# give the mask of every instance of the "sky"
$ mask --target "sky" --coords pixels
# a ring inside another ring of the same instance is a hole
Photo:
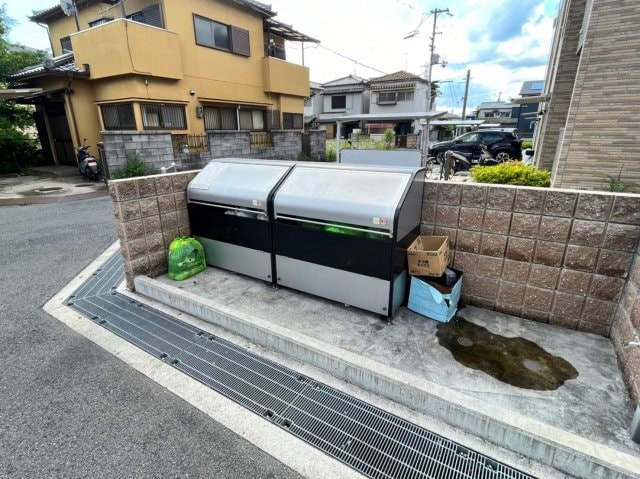
[[[544,79],[553,31],[553,23],[561,0],[261,0],[278,13],[276,19],[311,37],[320,40],[320,44],[304,44],[304,64],[310,68],[310,80],[322,84],[351,74],[368,79],[403,70],[426,77],[433,23],[431,11],[448,9],[450,14],[442,13],[437,16],[435,43],[435,52],[443,61],[432,66],[432,80],[441,82],[441,93],[437,100],[437,110],[460,113],[462,109],[467,70],[471,71],[467,111],[474,110],[482,101],[507,101],[518,96],[523,81]],[[32,12],[56,5],[58,0],[6,0],[7,15],[15,21],[9,36],[10,41],[39,49],[50,48],[46,32],[27,18]],[[303,63],[302,44],[288,41],[287,59],[296,63]],[[416,34],[411,38],[405,39],[412,32]]]

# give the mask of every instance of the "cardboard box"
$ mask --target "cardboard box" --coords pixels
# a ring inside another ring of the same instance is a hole
[[[455,314],[457,310],[457,305],[461,295],[462,276],[462,272],[454,270],[457,277],[456,282],[452,287],[448,287],[443,284],[443,279],[437,279],[412,276],[410,284],[410,293],[407,307],[412,311],[432,319],[442,322],[449,322]]]
[[[409,274],[413,276],[429,276],[440,277],[444,272],[449,263],[450,256],[448,236],[420,236],[407,248],[407,254]]]

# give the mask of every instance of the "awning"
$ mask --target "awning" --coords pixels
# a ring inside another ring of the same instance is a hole
[[[484,120],[460,120],[462,119],[457,120],[435,120],[431,122],[431,126],[471,126],[471,127],[480,125],[484,123]]]
[[[295,30],[291,26],[278,21],[272,18],[265,18],[264,23],[268,31],[286,40],[315,43],[320,43],[320,41]]]
[[[26,96],[31,96],[37,93],[43,92],[42,88],[24,88],[20,89],[6,89],[0,90],[0,100],[9,100],[13,99],[22,98]]]

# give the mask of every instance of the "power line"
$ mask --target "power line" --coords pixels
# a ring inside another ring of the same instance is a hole
[[[349,57],[333,50],[319,43],[319,47],[324,49],[336,55],[353,62],[356,64],[371,70],[375,71],[384,75],[388,73],[362,63],[355,59]]]

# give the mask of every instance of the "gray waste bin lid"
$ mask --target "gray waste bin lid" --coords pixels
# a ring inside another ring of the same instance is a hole
[[[390,168],[348,165],[350,166],[313,164],[305,165],[299,162],[275,194],[275,217],[298,217],[332,223],[339,223],[355,225],[387,231],[392,231],[395,212],[401,201],[418,168]]]
[[[286,162],[266,160],[256,160],[234,159],[229,158],[211,161],[201,171],[189,184],[187,189],[188,201],[202,201],[211,203],[228,205],[267,212],[267,200],[270,193],[280,180],[293,166],[295,162]]]

